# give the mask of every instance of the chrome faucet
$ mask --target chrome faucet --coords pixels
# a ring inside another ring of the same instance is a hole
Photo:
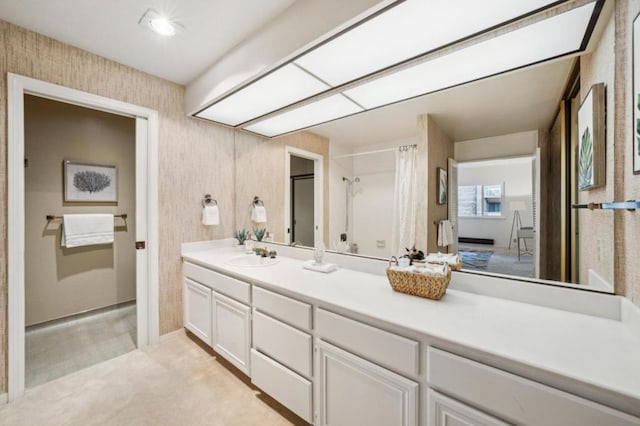
[[[252,250],[257,254],[255,255],[261,255],[259,256],[265,257],[269,256],[269,252],[267,248],[261,248],[257,247]]]

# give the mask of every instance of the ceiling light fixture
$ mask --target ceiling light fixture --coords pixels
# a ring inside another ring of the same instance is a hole
[[[160,14],[155,9],[148,9],[140,19],[138,23],[148,28],[157,34],[169,37],[176,35],[179,31],[183,29],[182,25]]]
[[[238,127],[270,138],[382,106],[504,73],[545,61],[582,52],[587,45],[604,0],[594,0],[567,8],[561,2],[546,0],[491,0],[481,5],[475,0],[459,0],[466,5],[465,10],[472,12],[461,17],[456,11],[459,5],[453,6],[447,0],[408,0],[356,25],[349,30],[293,59],[284,65],[248,83],[193,115],[216,122]],[[509,25],[530,16],[539,17],[525,26]],[[556,13],[544,16],[539,12],[557,7]],[[492,31],[497,33],[494,38],[479,38]],[[509,26],[508,32],[494,31]]]

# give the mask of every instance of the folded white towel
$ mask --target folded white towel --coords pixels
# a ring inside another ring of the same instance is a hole
[[[111,244],[114,240],[114,218],[113,214],[73,214],[73,215],[63,215],[63,228],[62,233],[61,246],[69,248],[83,246],[103,244]]]
[[[391,267],[391,270],[398,271],[407,272],[420,273],[433,276],[440,276],[444,277],[448,274],[450,267],[446,264],[427,264],[421,267],[411,266],[405,267],[395,266]]]
[[[217,205],[213,205],[211,206],[204,206],[202,213],[202,221],[203,225],[210,226],[219,225],[220,221],[219,214],[219,210]]]
[[[458,254],[436,253],[432,253],[425,257],[425,261],[431,263],[443,264],[445,263],[449,265],[457,265],[460,259]]]
[[[267,219],[266,210],[264,206],[253,206],[251,216],[251,220],[256,223],[266,223]]]
[[[444,247],[448,246],[454,242],[453,235],[453,231],[451,223],[449,220],[443,220],[439,222],[438,231],[438,246]]]

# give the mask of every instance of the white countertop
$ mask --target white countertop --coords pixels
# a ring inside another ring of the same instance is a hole
[[[326,307],[337,307],[383,321],[392,325],[557,374],[616,393],[640,402],[640,331],[630,323],[504,299],[449,289],[440,302],[393,292],[385,276],[343,269],[327,274],[302,269],[302,261],[281,256],[277,264],[267,267],[237,267],[226,264],[227,259],[242,253],[232,248],[218,248],[183,253],[184,260],[275,289],[305,298]]]

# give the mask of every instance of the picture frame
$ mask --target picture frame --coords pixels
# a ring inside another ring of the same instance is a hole
[[[640,174],[640,66],[636,67],[636,60],[640,60],[640,13],[634,19],[632,27],[632,106],[633,110],[632,131],[632,160],[633,174]]]
[[[582,191],[589,190],[603,186],[605,182],[606,147],[605,122],[605,88],[604,83],[599,83],[592,86],[578,109],[578,157],[577,165],[578,189]]]
[[[117,165],[111,165],[88,163],[64,160],[64,202],[75,202],[94,203],[98,202],[109,203],[117,203],[118,199],[117,182]]]
[[[447,170],[438,166],[437,171],[438,187],[437,185],[438,191],[437,204],[442,205],[447,204],[448,181]]]

